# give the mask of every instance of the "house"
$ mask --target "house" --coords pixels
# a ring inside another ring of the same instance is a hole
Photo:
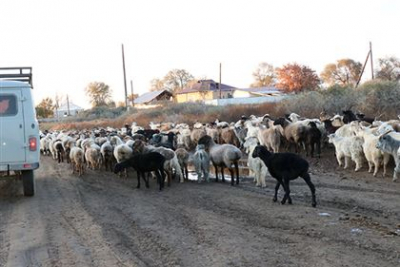
[[[56,110],[56,114],[54,114],[56,118],[60,118],[70,116],[75,116],[80,112],[84,110],[83,108],[77,105],[70,101],[68,102],[62,103],[60,107]]]
[[[288,95],[274,87],[263,87],[259,88],[235,88],[233,92],[233,98],[221,99],[206,100],[204,104],[222,106],[224,105],[253,104],[269,103],[278,102],[284,99]]]
[[[188,102],[203,101],[221,98],[231,98],[233,97],[234,90],[237,88],[224,84],[220,84],[211,79],[208,80],[200,80],[196,83],[189,87],[184,89],[176,94],[176,101],[179,103]],[[220,96],[221,93],[221,97]]]
[[[166,90],[161,90],[159,91],[154,91],[145,93],[140,96],[134,100],[134,104],[136,108],[149,108],[158,106],[162,101],[170,101],[172,97],[172,93],[170,91]]]

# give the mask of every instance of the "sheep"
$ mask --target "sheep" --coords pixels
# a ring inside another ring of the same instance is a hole
[[[308,128],[306,128],[305,136],[306,150],[306,154],[308,157],[309,153],[309,148],[311,148],[311,157],[315,156],[314,155],[314,148],[318,149],[317,150],[317,154],[318,158],[320,158],[321,152],[321,139],[322,135],[315,122],[311,121]]]
[[[261,187],[266,187],[266,183],[265,179],[267,175],[267,169],[266,167],[260,158],[253,158],[252,154],[255,148],[258,144],[258,142],[257,138],[252,137],[252,138],[247,139],[244,145],[245,152],[248,154],[248,159],[247,163],[250,170],[254,173],[254,177],[256,182],[256,186]]]
[[[198,144],[203,144],[209,152],[210,158],[212,162],[215,169],[216,176],[216,180],[218,183],[218,167],[222,167],[221,168],[222,181],[225,182],[224,173],[224,167],[227,167],[229,169],[231,176],[231,185],[234,185],[234,168],[236,172],[236,184],[239,185],[239,175],[238,162],[242,155],[241,150],[234,146],[235,145],[227,144],[219,145],[214,142],[210,136],[206,135],[199,140]],[[232,165],[235,165],[233,170]]]
[[[201,128],[194,128],[191,132],[191,136],[190,134],[191,140],[191,141],[193,144],[197,144],[200,138],[206,135],[206,131],[204,127],[202,125]]]
[[[188,168],[189,154],[187,150],[183,148],[179,148],[175,151],[176,157],[177,155],[178,160],[184,180],[188,180]]]
[[[69,154],[69,158],[70,158],[73,169],[73,171],[72,173],[76,172],[74,171],[78,172],[78,175],[81,176],[84,174],[84,150],[79,147],[72,147]]]
[[[400,172],[400,159],[398,156],[398,151],[400,147],[400,133],[394,132],[389,132],[389,131],[379,136],[379,138],[376,147],[382,151],[389,154],[393,156],[395,163],[395,165],[393,177],[392,181],[396,181],[398,177],[397,173]]]
[[[54,145],[58,161],[58,163],[63,162],[64,162],[64,157],[65,151],[61,140],[59,140],[55,142]]]
[[[97,146],[99,145],[93,144],[91,147],[87,148],[85,153],[85,157],[88,167],[93,169],[94,170],[98,169],[100,168],[101,160],[100,147]]]
[[[190,129],[185,128],[181,130],[177,136],[177,146],[182,146],[188,151],[192,150],[193,146],[193,144],[191,140],[191,133]]]
[[[357,135],[363,137],[364,141],[363,145],[363,151],[368,163],[369,168],[367,172],[371,173],[373,168],[374,168],[373,176],[376,176],[382,161],[383,161],[383,178],[386,174],[387,165],[390,158],[389,154],[383,152],[376,147],[379,137],[373,134],[369,128],[367,128],[357,132]]]
[[[335,134],[328,135],[329,143],[332,143],[335,147],[335,151],[337,160],[340,167],[342,166],[342,159],[344,156],[345,160],[344,169],[348,169],[349,159],[350,157],[356,164],[355,172],[361,169],[363,160],[363,138],[358,136],[346,137],[342,137]]]
[[[112,172],[112,168],[114,159],[113,152],[113,148],[110,142],[108,141],[107,141],[101,145],[100,151],[105,169],[107,171],[108,167]]]
[[[306,126],[300,122],[296,122],[292,123],[286,119],[284,118],[280,118],[276,120],[275,119],[274,125],[280,125],[283,127],[284,131],[284,136],[287,141],[295,145],[295,152],[298,153],[299,151],[299,147],[302,142],[303,144],[305,140],[305,136]]]
[[[133,152],[132,148],[125,144],[118,144],[114,149],[113,153],[117,163],[119,163],[128,159],[132,156]],[[125,177],[127,177],[127,172],[125,169]]]
[[[281,125],[273,125],[269,128],[260,130],[258,134],[258,139],[260,143],[260,145],[262,145],[266,146],[269,150],[275,152],[273,153],[278,153],[280,148],[281,142],[281,138],[283,135],[283,129]]]
[[[184,182],[183,177],[183,176],[176,153],[171,149],[163,147],[158,147],[150,146],[150,145],[146,147],[145,152],[157,152],[161,154],[165,157],[164,169],[167,173],[167,177],[168,185],[169,187],[171,185],[172,175],[173,169],[174,169],[177,175],[180,182]]]
[[[274,177],[277,181],[275,188],[275,193],[273,199],[274,203],[277,201],[277,195],[280,185],[284,187],[285,194],[280,204],[285,204],[287,199],[289,204],[292,204],[292,201],[290,197],[290,192],[289,181],[301,177],[304,179],[311,191],[312,197],[312,207],[316,207],[315,187],[311,181],[311,178],[308,172],[309,167],[309,163],[304,159],[298,155],[293,153],[272,153],[268,151],[265,147],[261,146],[256,146],[253,151],[252,156],[255,158],[259,157],[263,161],[272,177]]]
[[[201,144],[200,144],[196,146],[196,151],[193,156],[193,161],[197,175],[199,184],[203,180],[207,181],[205,182],[209,182],[209,180],[210,158],[208,154],[205,150],[205,146]]]
[[[154,172],[157,177],[157,181],[159,185],[159,189],[161,192],[164,187],[164,169],[165,157],[157,152],[151,152],[144,154],[138,154],[134,155],[128,159],[120,162],[115,165],[114,170],[115,174],[119,173],[124,169],[131,167],[136,170],[137,174],[138,183],[137,184],[137,188],[140,188],[140,177],[142,177],[145,182],[146,188],[149,188],[149,182],[145,174],[147,172]]]
[[[233,145],[237,147],[239,147],[241,146],[240,142],[235,133],[234,130],[233,130],[229,128],[223,128],[221,131],[221,143],[224,144],[229,144]]]

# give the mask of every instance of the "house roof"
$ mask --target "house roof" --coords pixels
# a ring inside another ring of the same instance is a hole
[[[172,93],[167,90],[161,90],[159,91],[154,91],[145,93],[134,100],[134,104],[145,104],[150,102],[154,100],[158,97],[163,94],[170,94],[168,95],[172,96]]]
[[[234,90],[237,91],[243,91],[248,92],[252,94],[263,95],[280,94],[284,93],[275,87],[258,87],[256,88],[238,88]]]
[[[199,92],[203,87],[205,85],[208,87],[205,87],[211,91],[218,91],[219,89],[219,83],[214,81],[215,80],[209,79],[211,80],[201,80],[199,81],[195,84],[190,87],[186,88],[176,94],[183,94],[195,92]],[[232,86],[221,83],[221,91],[231,91],[236,88]]]
[[[75,104],[70,101],[69,104],[69,109],[70,111],[75,110],[83,110],[83,108]],[[68,105],[67,103],[63,103],[58,109],[58,111],[68,111]]]

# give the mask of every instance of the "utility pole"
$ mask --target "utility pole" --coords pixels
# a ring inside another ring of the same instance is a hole
[[[125,61],[124,50],[124,46],[122,43],[122,55],[123,67],[124,81],[125,97],[125,106],[128,110],[128,104],[127,87],[126,78]]]
[[[371,69],[371,76],[373,80],[374,78],[374,74],[373,63],[372,48],[372,42],[370,42],[370,53]]]
[[[131,97],[132,107],[134,107],[134,100],[133,91],[134,93],[133,86],[133,81],[132,80],[130,81],[131,85]]]
[[[69,98],[68,93],[66,98],[67,102],[67,115],[70,116],[71,115],[70,112]]]
[[[219,99],[223,98],[222,97],[222,93],[221,88],[222,87],[221,82],[221,71],[222,65],[220,62],[219,69]]]

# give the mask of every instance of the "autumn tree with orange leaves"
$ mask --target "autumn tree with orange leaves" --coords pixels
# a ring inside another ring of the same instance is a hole
[[[276,69],[277,78],[277,82],[276,87],[286,92],[291,92],[298,93],[303,91],[314,90],[318,89],[320,85],[320,80],[318,76],[315,71],[306,66],[297,64],[296,62],[292,64],[288,64]]]

